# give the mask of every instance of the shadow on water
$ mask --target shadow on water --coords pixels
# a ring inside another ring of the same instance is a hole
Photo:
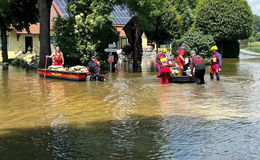
[[[13,129],[1,130],[0,133],[5,133],[0,136],[0,151],[1,159],[18,159],[22,160],[35,159],[111,159],[145,159],[149,157],[149,155],[157,153],[161,145],[156,141],[162,138],[156,137],[155,133],[161,128],[157,123],[155,118],[146,118],[138,116],[134,116],[131,121],[114,121],[98,122],[77,126],[71,125],[55,128],[47,127],[22,129],[14,128]]]
[[[126,120],[118,120],[94,122],[86,124],[49,127],[29,128],[23,129],[15,128],[0,130],[0,154],[2,160],[26,160],[35,159],[39,160],[62,159],[87,159],[91,160],[118,159],[212,159],[259,159],[260,141],[259,136],[259,128],[253,128],[253,123],[243,119],[227,120],[210,120],[201,118],[177,117],[146,117],[138,115],[132,115],[130,119]]]

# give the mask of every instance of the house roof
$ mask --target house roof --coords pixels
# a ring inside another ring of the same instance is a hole
[[[123,6],[117,5],[116,4],[113,8],[112,14],[113,18],[112,22],[113,26],[124,26],[130,21],[133,16],[131,14],[128,8]],[[51,22],[50,27],[52,31],[54,23],[53,20],[53,18],[59,15],[60,16],[65,18],[70,16],[69,13],[66,9],[68,2],[67,4],[67,0],[54,0],[52,4],[51,11]],[[40,27],[39,23],[35,24],[32,24],[30,27],[30,34],[39,34],[40,32]],[[28,34],[26,30],[22,30],[24,31],[17,31],[18,34]],[[122,32],[122,29],[120,29],[120,32]]]
[[[126,6],[116,5],[113,8],[112,14],[113,18],[112,23],[114,25],[125,25],[130,21],[133,16],[131,14],[129,10]],[[69,13],[66,8],[67,8],[68,2],[67,4],[67,0],[54,0],[53,3],[54,1],[53,5],[56,10],[59,14],[60,16],[65,17],[65,18],[70,16]]]
[[[67,16],[67,14],[63,14],[59,8],[55,1],[62,1],[60,0],[54,0],[51,7],[50,22],[50,29],[53,30],[54,22],[53,20],[55,16],[56,18],[58,15],[62,17]],[[31,24],[30,27],[30,33],[28,33],[25,29],[21,31],[16,31],[18,35],[19,34],[40,34],[40,24],[38,23],[36,24]],[[65,0],[61,0],[63,1]]]
[[[112,24],[115,25],[126,25],[131,19],[133,17],[130,12],[128,8],[123,6],[117,5],[113,7],[113,10],[112,14],[114,18],[113,17]]]
[[[38,23],[36,24],[31,24],[29,30],[30,28],[30,33],[29,33],[24,29],[21,31],[16,31],[18,35],[19,34],[39,34],[39,32],[40,24]]]
[[[60,16],[63,17],[67,18],[68,16],[69,18],[69,14],[66,8],[67,8],[67,4],[68,4],[67,0],[54,0],[53,3],[54,1],[53,5],[57,11],[58,11]]]

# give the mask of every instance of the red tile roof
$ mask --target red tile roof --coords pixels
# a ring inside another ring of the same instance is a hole
[[[54,23],[53,19],[58,16],[64,17],[63,16],[63,15],[59,9],[54,1],[53,1],[51,9],[50,20],[50,29],[53,30]],[[18,35],[19,34],[40,34],[40,24],[38,23],[36,24],[34,24],[30,25],[30,33],[28,33],[25,29],[21,31],[16,31]]]

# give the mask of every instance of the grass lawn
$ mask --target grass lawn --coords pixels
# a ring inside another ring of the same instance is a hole
[[[256,42],[252,43],[249,43],[249,45],[246,49],[246,50],[254,52],[260,53],[260,42]]]

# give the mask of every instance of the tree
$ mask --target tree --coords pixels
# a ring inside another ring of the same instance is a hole
[[[131,21],[128,31],[124,30],[127,32],[128,38],[131,42],[130,41],[131,46],[133,49],[133,56],[132,54],[133,60],[133,67],[134,71],[138,71],[140,67],[141,60],[142,54],[141,37],[144,31],[153,31],[156,29],[157,19],[158,15],[160,15],[162,8],[168,0],[133,0],[129,1],[123,0],[117,0],[118,5],[119,4],[124,5],[129,8],[130,12],[134,15],[136,15],[134,17]]]
[[[248,38],[248,42],[251,43],[256,42],[256,39],[252,36]]]
[[[260,32],[257,32],[255,36],[255,40],[258,41],[260,41]]]
[[[3,62],[8,62],[8,58],[7,39],[7,31],[9,31],[15,29],[19,31],[26,29],[28,33],[29,31],[30,24],[35,24],[38,20],[37,0],[9,0],[11,1],[5,0],[1,0],[0,7],[0,28],[1,32],[2,52]],[[29,9],[26,8],[31,8]]]
[[[50,41],[50,13],[52,2],[52,0],[38,0],[39,13],[40,27],[40,57],[39,68],[44,68],[45,64],[45,61],[46,55],[50,55],[51,54]]]
[[[194,19],[194,10],[198,1],[199,0],[170,0],[170,2],[174,5],[181,17],[182,21],[181,20],[182,26],[182,30],[184,31],[188,31],[191,27],[193,23]]]
[[[3,62],[8,62],[8,58],[7,43],[7,34],[6,36],[7,28],[7,24],[5,23],[5,19],[7,19],[7,18],[10,13],[9,14],[8,4],[7,0],[5,0],[0,2],[0,31],[1,29],[0,33],[2,46],[1,48],[2,52]]]
[[[209,35],[205,35],[200,31],[188,31],[188,32],[183,35],[183,37],[179,40],[182,44],[184,42],[188,47],[187,51],[189,51],[193,50],[200,54],[201,55],[205,58],[209,58],[211,55],[210,48],[215,44],[213,36]]]
[[[257,33],[260,33],[260,16],[256,15],[253,15],[253,34],[251,35],[256,36]]]
[[[170,3],[163,7],[164,8],[161,12],[157,17],[156,29],[155,30],[150,32],[146,32],[146,34],[149,40],[153,40],[154,41],[158,43],[156,44],[161,44],[174,39],[179,39],[182,32],[183,31],[181,27],[181,21],[182,21],[180,16],[176,9],[173,5]]]
[[[72,16],[66,19],[60,18],[56,19],[54,30],[55,28],[55,33],[54,37],[56,42],[61,48],[63,51],[65,56],[66,64],[70,65],[74,65],[80,63],[85,64],[89,61],[91,56],[97,56],[101,61],[107,61],[107,57],[108,57],[104,51],[105,48],[107,48],[108,44],[113,42],[118,41],[118,32],[113,28],[111,20],[111,13],[113,9],[113,3],[105,0],[95,0],[91,1],[85,0],[77,1],[79,0],[70,0],[68,6],[68,10]]]
[[[81,58],[79,53],[78,55],[76,39],[74,31],[75,20],[74,17],[69,17],[65,19],[65,18],[58,17],[55,19],[54,28],[54,33],[53,37],[54,39],[55,45],[59,46],[62,51],[64,55],[65,64],[69,66],[77,65],[81,63],[80,58]]]
[[[201,31],[205,34],[208,34],[214,36],[214,39],[221,50],[224,57],[238,57],[239,53],[239,49],[234,49],[233,52],[225,52],[225,48],[229,47],[224,45],[230,45],[231,42],[235,43],[233,47],[239,47],[237,40],[240,39],[245,39],[251,36],[252,30],[252,26],[253,18],[251,9],[246,0],[225,0],[227,1],[219,0],[199,0],[196,8],[194,24],[194,28]]]

